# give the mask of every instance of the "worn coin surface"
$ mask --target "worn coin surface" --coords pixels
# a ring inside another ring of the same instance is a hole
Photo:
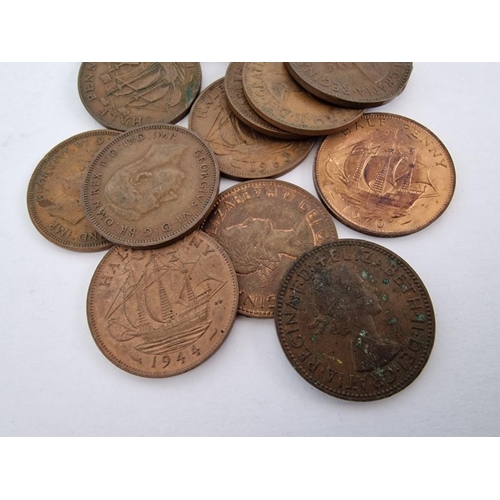
[[[441,141],[428,129],[414,121],[402,116],[387,114],[372,113],[364,116],[354,125],[344,131],[326,138],[317,153],[314,171],[314,181],[318,194],[337,219],[354,229],[375,236],[402,236],[421,230],[437,219],[449,205],[455,189],[455,169],[449,153]]]
[[[204,90],[193,106],[189,119],[189,127],[207,142],[216,154],[221,173],[229,177],[240,179],[250,179],[274,177],[284,174],[292,169],[304,160],[314,145],[314,139],[309,138],[304,140],[284,140],[267,136],[255,131],[239,120],[229,107],[224,88],[224,78],[216,81]]]
[[[78,77],[78,88],[81,100],[93,118],[106,127],[122,131],[135,127],[156,123],[175,123],[185,116],[200,91],[201,85],[201,65],[197,62],[186,63],[176,62],[101,62],[97,63],[82,63]]]
[[[299,135],[290,133],[276,127],[262,118],[260,115],[255,112],[248,102],[244,93],[243,84],[243,71],[244,63],[240,62],[231,62],[228,66],[225,76],[224,82],[224,86],[229,106],[236,116],[248,126],[257,131],[270,136],[283,139],[295,139],[303,137]]]
[[[271,180],[256,180],[238,184],[220,194],[216,206],[201,228],[219,242],[226,251],[234,264],[238,278],[240,293],[238,313],[254,317],[273,317],[277,291],[282,278],[293,262],[306,251],[318,245],[338,239],[333,219],[317,199],[302,188],[286,182]]]
[[[412,63],[405,62],[295,62],[285,63],[290,73],[300,85],[316,96],[337,105],[355,108],[363,108],[383,105],[398,96],[405,88],[410,77],[413,67]]]
[[[148,377],[165,377],[179,374],[198,366],[216,351],[228,336],[236,315],[238,296],[237,280],[232,264],[220,245],[201,231],[196,231],[183,239],[164,248],[148,250],[134,249],[117,246],[106,255],[99,265],[92,279],[88,293],[87,308],[90,330],[99,348],[108,359],[119,367],[133,374]]]
[[[50,241],[64,248],[84,252],[96,251],[109,248],[112,244],[95,231],[87,221],[81,203],[81,190],[85,172],[93,156],[105,145],[120,133],[108,130],[96,130],[79,134],[69,138],[56,146],[40,161],[33,173],[28,187],[27,200],[29,214],[33,223],[39,232]]]
[[[217,197],[219,185],[219,170],[216,160],[208,146],[196,135],[184,128],[174,125],[157,124],[129,130],[121,134],[108,144],[94,157],[86,174],[83,186],[82,197],[85,213],[92,226],[107,239],[115,243],[133,247],[152,247],[172,242],[198,227],[208,215]]]
[[[304,379],[325,393],[339,398],[356,401],[371,401],[388,397],[404,389],[420,374],[430,355],[435,335],[435,319],[430,297],[420,278],[404,260],[384,247],[360,240],[340,240],[311,250],[297,260],[282,282],[278,297],[276,311],[276,323],[279,339],[289,361]]]
[[[291,77],[284,63],[278,62],[254,62],[244,64],[243,75],[243,84],[246,97],[254,110],[266,120],[278,127],[290,132],[305,135],[313,136],[330,134],[344,129],[357,120],[362,116],[364,110],[340,108],[318,99],[307,92]]]

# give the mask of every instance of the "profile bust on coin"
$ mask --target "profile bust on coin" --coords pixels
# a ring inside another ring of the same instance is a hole
[[[105,188],[105,194],[110,203],[109,206],[111,211],[129,220],[138,220],[145,214],[160,207],[163,203],[177,199],[179,190],[186,176],[178,166],[188,147],[176,144],[168,145],[152,144],[151,147],[143,157],[133,161],[113,174]]]

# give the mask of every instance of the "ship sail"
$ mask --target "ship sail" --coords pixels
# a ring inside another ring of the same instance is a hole
[[[115,86],[105,94],[107,96],[111,95],[120,96],[125,96],[144,89],[158,81],[161,75],[161,66],[158,62],[153,64],[139,72],[133,70],[127,74],[119,78],[115,76]]]
[[[131,265],[129,269],[129,276],[119,291],[107,315],[109,332],[117,341],[126,341],[139,337],[143,340],[133,347],[139,351],[150,354],[166,353],[181,349],[192,343],[206,331],[212,322],[208,320],[209,301],[226,283],[196,271],[197,280],[193,283],[192,278],[193,270],[199,263],[184,263],[178,259],[172,264],[164,265],[154,254],[145,269],[138,278]],[[174,289],[182,288],[178,295],[171,292],[172,284]]]

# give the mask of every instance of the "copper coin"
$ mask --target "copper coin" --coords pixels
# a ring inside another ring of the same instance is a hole
[[[185,372],[199,365],[214,353],[228,336],[236,315],[238,296],[237,280],[233,267],[226,254],[216,242],[201,231],[196,231],[184,239],[163,248],[150,250],[134,249],[116,246],[101,261],[92,279],[88,293],[87,310],[90,329],[99,348],[108,359],[120,368],[133,374],[148,377],[167,377]]]
[[[236,116],[243,122],[251,128],[266,135],[282,139],[297,139],[303,137],[296,134],[292,134],[276,127],[265,120],[255,112],[248,102],[244,93],[243,84],[243,71],[244,63],[240,62],[231,62],[228,66],[225,76],[224,82],[224,86],[229,106]]]
[[[204,90],[193,106],[189,119],[189,127],[208,143],[216,155],[221,172],[226,176],[238,179],[250,179],[274,177],[284,174],[292,169],[304,160],[314,145],[314,139],[298,140],[287,140],[273,138],[259,133],[249,127],[239,120],[229,107],[224,88],[224,78],[216,81]]]
[[[82,63],[78,77],[78,89],[82,102],[93,118],[106,127],[122,131],[136,127],[156,123],[175,123],[186,115],[199,92],[201,87],[201,63],[159,62],[100,62],[98,63]]]
[[[27,200],[29,214],[33,223],[39,232],[51,242],[68,249],[83,252],[97,251],[109,248],[112,244],[95,231],[86,220],[81,203],[81,190],[85,172],[93,156],[106,144],[117,136],[119,132],[104,130],[94,130],[76,135],[55,146],[39,163],[33,173],[28,187]]]
[[[363,108],[383,105],[398,96],[404,89],[410,77],[413,67],[412,63],[388,62],[292,62],[286,64],[290,73],[300,85],[316,96],[334,104],[354,108]]]
[[[367,234],[386,237],[407,235],[423,229],[439,217],[449,205],[455,188],[455,171],[452,159],[442,142],[429,130],[415,121],[398,115],[373,113],[365,115],[360,121],[343,132],[327,137],[319,149],[315,163],[314,180],[318,194],[335,216],[349,227]]]
[[[209,213],[217,197],[219,185],[219,171],[216,160],[207,145],[197,136],[185,128],[174,125],[157,124],[133,129],[119,135],[94,157],[86,174],[83,187],[82,196],[85,214],[93,227],[106,238],[115,243],[133,247],[148,247],[166,244],[185,235],[199,226]]]
[[[245,94],[250,104],[259,115],[276,126],[290,132],[310,136],[325,135],[333,133],[346,128],[362,116],[363,110],[340,108],[318,99],[307,92],[291,77],[286,68],[284,63],[278,62],[255,62],[251,63],[245,63],[243,73],[243,83]]]
[[[420,278],[404,260],[384,247],[360,240],[340,240],[311,250],[295,263],[284,279],[279,292],[276,310],[276,323],[279,339],[288,359],[301,376],[315,387],[328,394],[343,399],[358,401],[371,401],[388,397],[404,389],[420,374],[430,355],[435,336],[435,319],[430,297]]]
[[[302,188],[283,181],[262,180],[241,183],[223,192],[218,198],[217,205],[206,221],[202,229],[217,240],[227,252],[235,267],[238,278],[240,293],[238,312],[247,316],[260,317],[273,317],[276,300],[276,296],[281,280],[294,261],[306,251],[314,247],[337,239],[337,232],[332,218],[317,199]]]

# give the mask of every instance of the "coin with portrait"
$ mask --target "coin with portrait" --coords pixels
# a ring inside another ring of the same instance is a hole
[[[283,280],[278,296],[275,317],[279,340],[289,361],[304,379],[327,394],[354,401],[370,401],[388,397],[402,390],[415,380],[429,359],[435,336],[435,324],[433,308],[429,294],[416,272],[400,257],[386,248],[366,241],[346,239],[320,246],[309,251],[296,261]]]
[[[185,128],[173,125],[157,124],[130,130],[118,136],[95,156],[86,174],[82,196],[86,216],[95,229],[112,242],[133,247],[145,247],[162,245],[179,238],[198,227],[211,209],[218,193],[219,171],[217,163],[210,149],[200,138]]]

